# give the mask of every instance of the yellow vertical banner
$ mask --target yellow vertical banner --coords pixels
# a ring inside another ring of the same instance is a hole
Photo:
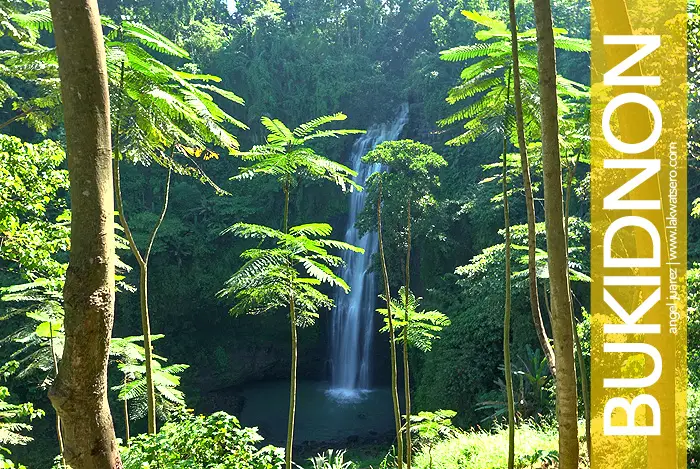
[[[686,117],[686,0],[592,0],[591,105],[591,208],[592,212],[591,383],[592,469],[674,469],[686,467],[686,246],[687,242]]]

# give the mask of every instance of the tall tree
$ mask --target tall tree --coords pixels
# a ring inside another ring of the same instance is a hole
[[[240,154],[244,160],[252,162],[250,166],[242,168],[240,173],[232,179],[241,180],[263,176],[276,176],[284,195],[281,233],[288,239],[299,227],[289,228],[289,207],[291,192],[301,179],[322,179],[333,182],[344,190],[353,188],[360,191],[363,188],[351,179],[358,174],[349,168],[315,152],[310,146],[316,139],[363,133],[365,131],[348,129],[322,129],[329,123],[346,120],[347,116],[342,113],[322,116],[300,125],[292,130],[279,120],[263,117],[260,121],[269,132],[265,144],[254,146],[249,152]],[[289,250],[276,255],[279,261],[280,256],[286,259],[286,273],[282,278],[279,272],[266,273],[267,271],[258,272],[262,279],[276,278],[274,282],[264,283],[270,289],[275,282],[279,284],[271,293],[260,294],[234,281],[249,263],[245,265],[229,282],[228,288],[222,291],[221,295],[240,295],[241,290],[248,301],[243,303],[253,311],[260,310],[254,305],[258,303],[273,304],[280,301],[289,308],[292,348],[290,382],[290,400],[285,458],[286,469],[291,469],[296,405],[298,346],[297,326],[307,317],[309,310],[315,313],[319,305],[330,306],[322,294],[315,291],[310,283],[302,287],[304,294],[299,293],[294,268],[296,252]],[[311,277],[321,276],[312,282],[323,281],[335,284],[337,278],[326,265],[316,264],[312,261],[306,266]],[[281,287],[286,293],[282,299],[276,295]],[[354,247],[333,241],[338,246],[349,249]],[[304,299],[304,295],[317,295],[316,299]],[[298,232],[302,237],[310,233]],[[260,250],[254,255],[263,255]]]
[[[557,366],[557,416],[559,432],[559,456],[561,469],[574,469],[578,467],[579,452],[577,418],[577,386],[574,356],[573,324],[571,316],[570,291],[568,268],[567,235],[565,229],[559,136],[556,59],[550,0],[533,0],[537,32],[539,83],[541,110],[542,155],[545,208],[545,222],[550,280],[552,317],[555,358]]]
[[[519,146],[528,220],[528,275],[530,290],[530,304],[533,321],[538,339],[547,359],[551,372],[555,375],[555,356],[542,317],[538,294],[536,262],[535,210],[530,169],[527,153],[527,141],[537,141],[541,136],[538,91],[539,76],[534,54],[536,44],[535,31],[518,32],[513,8],[510,29],[506,23],[475,12],[463,11],[463,15],[482,28],[474,34],[479,43],[455,47],[440,53],[441,59],[447,61],[470,61],[479,59],[464,68],[461,75],[461,83],[450,90],[447,99],[448,103],[455,105],[468,100],[467,106],[438,122],[442,127],[464,121],[464,132],[446,143],[450,145],[460,145],[472,142],[495,126],[500,126],[511,104],[511,96],[515,97],[517,125],[507,129],[511,143]],[[555,47],[561,50],[576,52],[590,51],[590,41],[565,36],[565,30],[556,28]],[[585,86],[560,76],[556,83],[561,96],[574,99],[584,96]],[[568,110],[565,105],[558,111],[563,114]]]
[[[363,162],[373,164],[379,163],[389,169],[388,173],[381,176],[387,195],[387,201],[391,201],[389,211],[405,216],[404,220],[397,219],[391,226],[395,232],[403,232],[404,236],[402,243],[405,247],[404,280],[403,298],[404,324],[402,342],[405,404],[406,408],[406,445],[405,449],[406,465],[410,469],[412,456],[411,431],[411,406],[409,356],[409,341],[410,317],[409,313],[410,277],[412,235],[412,223],[415,217],[422,222],[421,217],[425,218],[426,207],[431,205],[434,199],[433,190],[439,186],[438,169],[447,165],[443,157],[434,152],[430,146],[410,140],[385,141],[363,157]],[[369,193],[368,197],[371,202],[377,195],[376,177],[370,177],[368,184]],[[362,218],[368,218],[374,211],[370,209],[374,204],[370,203]]]
[[[387,307],[387,324],[389,335],[391,366],[392,399],[394,411],[394,415],[397,446],[397,465],[398,469],[403,469],[404,451],[403,440],[401,433],[401,416],[398,392],[398,381],[396,347],[396,338],[391,307],[391,296],[387,265],[384,250],[382,223],[382,175],[380,172],[377,176],[378,182],[376,203],[379,258],[382,270],[384,293],[384,297]]]
[[[505,380],[508,426],[508,469],[514,469],[515,431],[515,409],[513,387],[513,379],[510,344],[511,314],[511,301],[512,297],[511,286],[511,248],[510,217],[508,197],[508,168],[507,147],[508,143],[506,134],[504,132],[503,145],[502,181],[505,245],[504,253],[505,273],[505,286],[503,342]]]
[[[172,172],[194,177],[220,190],[199,167],[194,157],[213,158],[219,157],[210,147],[217,146],[234,153],[239,147],[236,137],[229,132],[227,125],[247,129],[245,125],[222,110],[214,101],[213,94],[238,104],[243,104],[243,100],[233,93],[211,84],[222,80],[217,76],[187,73],[169,67],[151,55],[149,49],[171,58],[190,58],[188,52],[145,25],[124,21],[116,25],[105,19],[105,26],[111,29],[107,39],[108,69],[116,97],[113,148],[114,155],[113,176],[117,210],[128,243],[139,269],[139,287],[141,319],[145,353],[147,404],[147,429],[149,434],[156,433],[156,398],[148,289],[148,266],[155,238],[167,212]],[[126,217],[121,185],[120,164],[121,159],[144,163],[155,162],[167,168],[162,211],[152,229],[146,246],[139,248]]]
[[[539,301],[537,277],[536,252],[537,247],[536,238],[536,218],[532,184],[525,132],[523,102],[521,87],[521,77],[519,61],[518,34],[517,20],[515,8],[515,0],[509,0],[509,10],[511,37],[511,52],[513,67],[513,89],[516,117],[517,143],[520,155],[527,216],[528,234],[528,273],[530,297],[530,307],[538,339],[547,359],[552,375],[556,374],[556,366],[554,352],[544,327]]]
[[[363,253],[362,249],[340,241],[320,238],[331,234],[332,228],[328,224],[316,223],[287,227],[282,231],[260,225],[238,223],[225,230],[241,237],[276,242],[276,247],[267,249],[259,247],[245,251],[240,256],[247,261],[226,283],[226,287],[218,294],[233,297],[239,302],[230,310],[235,314],[245,313],[256,314],[288,307],[291,326],[292,351],[288,432],[285,459],[287,467],[291,469],[296,402],[298,341],[297,327],[313,324],[320,309],[330,309],[334,303],[328,296],[316,288],[323,283],[342,288],[347,294],[350,288],[344,280],[332,272],[332,268],[342,265],[342,258],[328,252],[328,248],[332,248]]]
[[[97,0],[50,0],[50,8],[54,25],[66,138],[72,209],[70,258],[64,290],[65,312],[65,346],[57,377],[48,395],[62,421],[66,463],[75,469],[116,469],[122,467],[107,398],[107,372],[109,345],[114,317],[115,278],[114,271],[115,261],[111,153],[110,112],[106,60]]]

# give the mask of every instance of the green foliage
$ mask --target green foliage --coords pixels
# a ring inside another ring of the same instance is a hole
[[[187,51],[145,25],[127,21],[116,24],[107,19],[102,21],[111,31],[106,36],[107,61],[111,92],[116,117],[114,118],[115,152],[118,159],[123,156],[132,161],[148,165],[153,161],[178,173],[194,177],[219,189],[203,171],[194,158],[218,158],[217,146],[234,153],[239,147],[238,140],[228,130],[227,125],[247,130],[247,126],[223,110],[215,101],[214,96],[238,104],[243,104],[243,100],[235,94],[213,84],[222,81],[217,76],[174,69],[153,56],[147,49],[172,58],[189,58]]]
[[[461,145],[473,142],[480,136],[494,131],[510,136],[511,142],[517,145],[517,136],[513,118],[512,104],[513,100],[511,34],[507,24],[503,21],[489,17],[473,11],[462,11],[463,15],[481,28],[474,34],[479,43],[451,48],[440,52],[441,60],[453,62],[472,62],[461,71],[461,83],[450,90],[446,99],[451,105],[467,101],[466,107],[439,121],[439,126],[447,126],[463,121],[464,132],[448,141],[447,145]],[[539,140],[539,119],[538,76],[536,48],[536,31],[532,29],[518,34],[519,61],[526,141]],[[560,50],[575,52],[586,52],[590,50],[590,40],[568,38],[566,30],[555,28],[555,47]],[[561,98],[580,99],[586,96],[586,86],[558,76],[557,87]],[[560,111],[565,115],[570,111],[564,100],[560,98]]]
[[[421,239],[421,245],[427,240],[439,242],[444,241],[444,234],[436,224],[439,215],[440,207],[436,198],[436,193],[440,186],[439,170],[447,166],[447,162],[428,145],[410,140],[383,142],[363,157],[362,161],[369,164],[381,164],[384,170],[370,175],[366,185],[367,194],[363,211],[358,218],[357,225],[361,232],[375,231],[377,224],[376,204],[380,179],[382,186],[382,223],[385,228],[384,233],[386,256],[391,278],[403,278],[403,274],[397,275],[401,268],[402,253],[406,251],[406,219],[408,203],[411,205],[411,240]]]
[[[364,252],[362,249],[343,242],[324,238],[332,233],[331,225],[319,223],[302,225],[291,227],[288,234],[265,226],[242,223],[238,223],[223,232],[243,237],[275,242],[275,247],[249,249],[240,255],[246,262],[226,283],[225,288],[218,293],[222,297],[232,297],[237,301],[230,311],[234,314],[257,314],[289,306],[292,299],[298,312],[297,319],[300,326],[312,324],[318,316],[318,309],[331,309],[333,300],[316,287],[324,283],[333,286],[339,286],[347,292],[350,288],[345,281],[333,272],[332,268],[339,267],[343,262],[341,257],[329,253],[329,248]]]
[[[416,296],[409,290],[408,295],[408,300],[406,304],[405,285],[399,289],[397,296],[391,298],[391,310],[397,343],[401,343],[403,339],[403,329],[406,325],[406,318],[408,318],[408,344],[424,352],[430,352],[434,341],[439,339],[440,331],[451,324],[450,318],[436,310],[429,311],[419,310],[422,298]],[[384,325],[380,331],[386,334],[389,330],[389,321],[387,308],[381,308],[376,310],[384,317]],[[379,296],[386,302],[384,295]]]
[[[132,410],[129,414],[130,421],[145,417],[147,386],[146,377],[145,354],[144,347],[138,344],[143,341],[143,336],[133,336],[124,338],[112,338],[110,345],[110,355],[123,375],[123,380],[121,384],[113,387],[112,389],[118,391],[118,400],[130,402]],[[181,379],[179,375],[187,369],[190,365],[178,364],[164,366],[165,358],[158,355],[153,355],[153,379],[156,396],[157,411],[163,419],[167,419],[174,414],[178,414],[185,405],[185,393],[179,388]],[[163,335],[155,335],[150,338],[154,341],[164,337]]]
[[[64,197],[68,186],[68,173],[62,167],[65,155],[59,144],[48,139],[38,144],[26,143],[16,137],[0,135],[0,259],[9,262],[10,268],[29,280],[44,277],[63,276],[66,267],[54,255],[67,249],[70,217]]]
[[[550,375],[547,361],[540,348],[534,348],[526,344],[524,356],[519,355],[513,367],[513,373],[516,421],[526,421],[539,422],[544,418],[552,415],[554,410],[554,381]],[[500,376],[496,382],[499,391],[493,391],[485,395],[487,399],[479,403],[476,410],[481,411],[487,411],[488,415],[481,421],[488,423],[500,421],[507,413],[506,388],[503,380]],[[500,368],[502,372],[504,368],[501,364]]]
[[[263,440],[255,428],[242,428],[237,418],[222,412],[207,416],[188,417],[180,421],[165,424],[156,435],[138,435],[130,440],[130,446],[122,449],[122,459],[125,469],[165,468],[170,469],[276,469],[283,461],[283,450],[268,445],[260,449],[256,446]]]
[[[688,454],[689,468],[694,469],[700,465],[700,392],[695,385],[691,384],[687,391],[687,400],[688,438]]]
[[[499,428],[492,432],[481,430],[458,434],[456,437],[445,440],[436,444],[432,451],[434,467],[442,469],[504,469],[508,467],[508,428]],[[515,454],[519,469],[541,468],[547,457],[551,461],[555,458],[558,445],[558,437],[555,429],[530,423],[526,423],[516,428],[515,447]],[[425,450],[415,458],[415,468],[420,469],[429,469],[429,453]]]
[[[262,117],[261,122],[268,132],[265,145],[255,145],[251,150],[240,155],[244,161],[249,161],[252,165],[240,169],[240,173],[232,179],[250,179],[263,175],[275,176],[283,186],[287,186],[300,176],[312,179],[324,179],[333,182],[344,190],[353,188],[361,191],[361,187],[352,180],[356,172],[315,152],[308,144],[316,139],[362,133],[365,131],[344,129],[322,130],[323,125],[344,120],[348,117],[342,112],[310,120],[291,131],[281,120]]]
[[[0,303],[7,303],[15,305],[7,316],[0,320],[7,320],[18,315],[24,315],[24,320],[7,335],[0,340],[0,347],[7,347],[12,350],[10,358],[19,362],[21,369],[16,375],[16,379],[28,379],[39,384],[43,388],[48,388],[53,381],[55,370],[55,360],[59,361],[63,350],[63,320],[64,316],[62,294],[63,278],[54,280],[38,279],[32,283],[15,285],[0,289]]]
[[[351,461],[345,461],[346,450],[336,450],[330,449],[325,452],[309,459],[313,469],[356,469],[358,466]]]
[[[454,437],[459,433],[456,427],[453,426],[452,421],[456,414],[456,412],[449,410],[439,410],[435,412],[422,411],[415,415],[411,415],[411,432],[415,434],[415,441],[419,447],[428,453],[429,461],[429,469],[433,468],[432,450],[438,442]]]
[[[25,445],[34,440],[25,434],[33,428],[28,422],[44,416],[44,412],[39,409],[35,409],[32,403],[28,403],[14,404],[8,401],[10,394],[8,388],[0,385],[0,468],[14,468],[13,462],[5,458],[5,454],[10,454],[10,450],[4,446]],[[19,365],[16,361],[11,361],[4,364],[0,369],[0,376],[5,380],[15,373]]]

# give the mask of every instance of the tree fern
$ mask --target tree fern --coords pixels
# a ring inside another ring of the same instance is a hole
[[[413,292],[408,292],[408,302],[405,301],[406,295],[405,286],[399,288],[398,297],[391,299],[391,310],[394,327],[398,331],[395,342],[399,343],[403,341],[403,330],[406,326],[406,317],[408,317],[408,328],[407,335],[409,345],[413,346],[424,352],[430,351],[434,341],[439,339],[439,333],[445,327],[449,326],[451,322],[449,318],[441,312],[433,310],[429,311],[419,310],[422,298],[414,296]],[[377,310],[384,318],[385,325],[381,328],[381,332],[389,332],[387,308],[381,308]]]
[[[461,82],[450,90],[446,99],[452,105],[467,103],[460,109],[437,122],[441,126],[449,126],[461,121],[464,132],[448,141],[447,145],[462,145],[472,142],[492,129],[495,121],[513,113],[508,111],[512,94],[512,69],[511,34],[505,22],[471,11],[462,11],[463,15],[480,27],[475,34],[478,43],[444,50],[439,54],[442,60],[454,62],[469,62],[460,74]],[[539,139],[539,118],[538,77],[536,51],[536,35],[533,29],[518,34],[518,41],[525,130],[527,141]],[[573,52],[586,52],[590,50],[590,40],[566,37],[566,30],[555,28],[555,45],[558,49]],[[584,85],[559,77],[557,87],[562,98],[571,99],[579,99],[586,94],[587,89]],[[508,126],[505,130],[511,142],[517,145],[517,138],[514,126]],[[567,107],[562,99],[562,113],[566,113]]]
[[[363,133],[365,131],[346,129],[320,129],[331,122],[342,121],[347,118],[345,114],[339,113],[333,115],[318,117],[293,129],[291,129],[278,119],[263,117],[260,122],[269,132],[266,138],[266,144],[255,146],[249,151],[241,154],[242,159],[251,163],[251,165],[240,169],[239,174],[232,179],[249,179],[262,175],[275,176],[284,187],[296,181],[297,176],[329,180],[345,190],[353,188],[358,190],[362,188],[352,179],[357,173],[351,169],[319,154],[305,144],[313,140],[323,138],[335,138],[346,135]]]
[[[10,394],[8,388],[0,385],[0,452],[4,452],[9,453],[9,450],[4,446],[25,445],[34,439],[25,434],[32,429],[30,422],[36,418],[40,418],[44,416],[44,411],[35,409],[31,403],[25,403],[15,404],[8,401]],[[19,366],[18,362],[10,361],[0,367],[0,374],[5,379],[14,374]],[[0,459],[0,466],[3,460]]]
[[[361,248],[342,242],[320,237],[332,234],[331,225],[320,223],[307,224],[291,227],[288,234],[266,226],[243,223],[238,223],[225,230],[222,234],[229,233],[245,238],[251,238],[275,243],[274,247],[249,249],[240,255],[246,262],[226,283],[224,288],[219,293],[219,297],[233,297],[236,301],[230,312],[234,314],[257,314],[289,306],[292,298],[298,308],[298,325],[303,326],[311,324],[318,316],[318,310],[331,308],[334,302],[326,295],[317,290],[318,286],[325,283],[332,286],[338,286],[349,292],[350,288],[344,280],[333,272],[332,268],[342,265],[342,258],[330,253],[328,248],[358,252],[364,252]]]
[[[147,390],[145,358],[145,348],[139,344],[143,342],[143,336],[133,336],[122,338],[113,338],[110,344],[110,356],[123,376],[122,383],[111,388],[118,392],[118,399],[129,404],[134,411],[130,412],[126,419],[133,420],[143,417],[146,413],[138,410],[145,410]],[[180,383],[180,375],[190,366],[183,364],[163,365],[167,360],[163,356],[153,355],[153,378],[157,401],[157,410],[161,417],[166,419],[175,407],[183,407],[185,403],[185,394],[179,389]],[[164,338],[159,334],[151,336],[152,341]]]

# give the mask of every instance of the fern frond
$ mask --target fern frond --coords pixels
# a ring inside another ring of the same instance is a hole
[[[334,114],[330,115],[323,116],[316,118],[297,127],[293,132],[295,136],[300,138],[308,135],[312,132],[319,127],[329,123],[339,121],[343,121],[347,119],[347,117],[343,112],[339,112]]]
[[[189,53],[162,35],[145,25],[138,23],[128,21],[124,21],[121,25],[122,32],[125,37],[129,37],[135,39],[148,47],[159,52],[169,55],[182,58],[189,58]]]

